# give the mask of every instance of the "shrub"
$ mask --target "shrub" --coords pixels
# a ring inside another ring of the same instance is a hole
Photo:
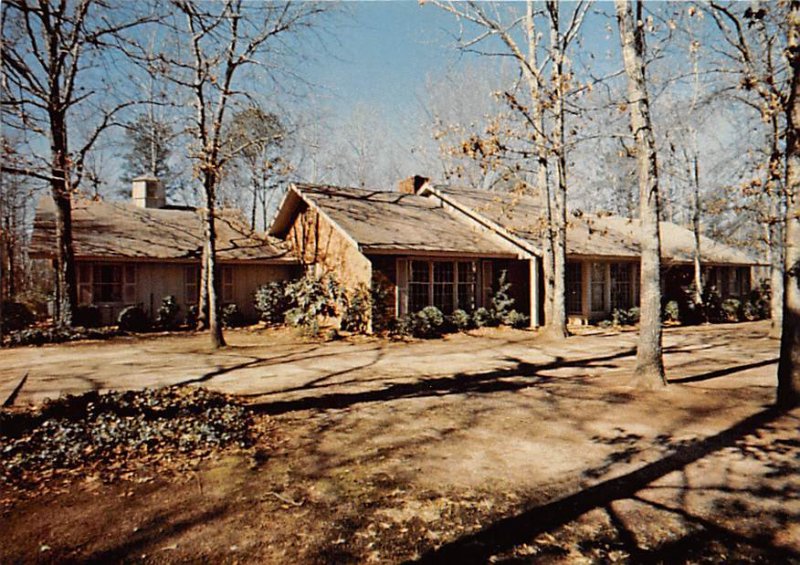
[[[191,304],[187,309],[187,313],[185,321],[188,327],[192,328],[196,328],[197,324],[198,316],[198,306],[195,304]]]
[[[287,284],[282,281],[274,281],[261,286],[256,290],[254,300],[254,306],[259,315],[260,320],[269,325],[278,325],[284,323],[286,312],[294,306],[293,302],[287,291]]]
[[[493,325],[494,318],[488,310],[484,307],[480,307],[473,312],[472,319],[473,323],[476,328],[481,328],[486,326]]]
[[[370,291],[372,327],[373,331],[378,332],[388,329],[392,319],[392,300],[394,293],[393,285],[386,276],[379,272],[374,272],[371,284]]]
[[[771,315],[771,309],[770,305],[771,299],[771,290],[769,280],[763,279],[758,288],[753,289],[749,294],[746,302],[744,306],[746,319],[751,320],[768,319]]]
[[[456,309],[449,317],[449,322],[455,330],[459,331],[463,331],[469,329],[472,325],[472,320],[469,314],[465,311],[461,309]]]
[[[638,307],[633,307],[627,310],[615,308],[612,313],[612,322],[614,326],[630,325],[634,325],[638,323],[640,318],[640,311]],[[666,313],[666,306],[665,308],[665,315]],[[666,305],[669,306],[670,302]]]
[[[706,320],[716,323],[725,321],[727,318],[722,306],[722,299],[715,287],[710,287],[705,290],[703,298],[703,302]]]
[[[140,332],[144,332],[151,329],[151,323],[149,318],[143,308],[139,305],[125,307],[120,313],[118,317],[117,322],[119,329],[123,331]]]
[[[16,331],[24,329],[33,324],[34,320],[34,316],[30,309],[25,305],[19,302],[9,301],[4,301],[3,304],[2,321],[4,331]]]
[[[742,303],[739,299],[733,298],[728,298],[723,301],[721,306],[724,316],[725,321],[730,322],[739,322],[742,318]]]
[[[670,300],[672,301],[667,302],[664,308],[663,315],[665,321],[676,322],[680,322],[681,319],[680,312],[679,302],[675,300]]]
[[[156,322],[159,328],[168,330],[177,327],[177,319],[180,308],[174,296],[168,295],[163,298],[160,306],[157,312],[157,318]]]
[[[344,300],[343,290],[333,278],[328,276],[316,277],[312,275],[307,275],[287,285],[287,293],[296,305],[286,312],[285,319],[289,325],[301,328],[307,335],[317,335],[319,331],[319,317],[336,316]]]
[[[346,331],[360,333],[364,333],[368,330],[369,324],[373,309],[371,293],[365,286],[360,285],[349,298],[343,313],[341,321],[341,328]]]
[[[432,338],[439,337],[443,334],[445,321],[444,316],[440,310],[434,306],[429,306],[414,314],[414,323],[413,332],[415,336],[425,338]]]
[[[512,310],[507,313],[505,320],[505,323],[510,326],[515,328],[520,329],[528,327],[529,321],[529,317],[515,310]]]
[[[241,312],[236,304],[232,303],[223,307],[221,319],[224,328],[235,328],[242,327],[247,325],[247,321],[243,313]]]
[[[505,324],[509,324],[507,319],[510,313],[515,300],[508,295],[508,292],[511,287],[511,283],[507,282],[507,272],[503,270],[498,281],[498,289],[491,298],[491,306],[489,311],[494,321],[494,325]]]
[[[88,328],[96,328],[102,326],[102,315],[100,309],[95,305],[82,305],[77,307],[73,319],[73,325],[76,326]]]
[[[413,317],[409,315],[404,315],[397,318],[392,318],[389,322],[387,328],[390,334],[395,337],[408,337],[413,335],[414,323]]]
[[[8,338],[7,345],[12,346],[22,346],[33,345],[38,346],[50,343],[59,343],[89,339],[108,339],[115,336],[124,335],[124,332],[116,328],[100,328],[96,329],[88,328],[72,328],[61,326],[47,328],[29,328],[9,334]]]

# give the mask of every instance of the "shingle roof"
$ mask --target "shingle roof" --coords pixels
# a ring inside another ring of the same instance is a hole
[[[544,224],[543,208],[536,199],[528,195],[470,190],[440,185],[432,188],[443,197],[487,219],[538,249],[541,248]],[[579,216],[568,215],[567,253],[573,255],[638,258],[640,254],[639,237],[640,221],[610,215],[606,216],[584,213]],[[662,258],[673,263],[686,263],[694,261],[694,235],[692,231],[670,222],[661,222]],[[706,263],[717,264],[746,265],[758,264],[757,260],[744,252],[701,235],[701,260]]]
[[[280,237],[287,233],[295,214],[300,198],[316,207],[357,243],[362,252],[385,253],[408,251],[412,252],[476,254],[513,257],[518,254],[517,250],[493,234],[482,231],[467,221],[445,210],[438,202],[426,197],[402,193],[318,185],[300,184],[294,185],[273,223],[270,233]]]
[[[182,260],[199,258],[202,252],[203,238],[203,224],[199,210],[184,207],[142,208],[129,203],[83,200],[75,200],[72,209],[74,250],[76,257],[121,259]],[[251,231],[238,210],[225,209],[219,212],[216,223],[218,261],[282,262],[294,260],[284,242]],[[55,207],[52,198],[46,196],[40,200],[35,217],[31,253],[35,257],[52,257],[55,241]]]

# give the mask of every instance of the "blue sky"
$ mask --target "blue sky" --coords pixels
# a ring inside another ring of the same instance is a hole
[[[461,53],[456,47],[456,35],[460,29],[456,17],[431,4],[420,5],[417,1],[396,0],[376,2],[345,2],[344,15],[336,18],[336,23],[325,31],[327,51],[317,55],[307,66],[307,78],[318,86],[318,92],[337,115],[342,116],[355,104],[361,103],[377,109],[390,123],[400,138],[407,137],[420,121],[418,98],[427,80],[448,72],[457,72],[461,66],[480,59],[489,71],[494,63],[476,55]],[[615,58],[618,42],[614,29],[608,29],[609,18],[593,13],[598,10],[608,11],[614,7],[609,3],[598,3],[589,15],[583,28],[584,46],[595,55],[591,63],[599,75],[611,68],[609,57]],[[510,9],[524,10],[524,3],[507,3]],[[561,9],[567,16],[573,8],[569,6]]]

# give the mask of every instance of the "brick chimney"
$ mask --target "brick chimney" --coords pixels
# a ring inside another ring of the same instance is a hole
[[[422,186],[430,180],[426,177],[415,175],[402,180],[398,184],[398,191],[407,194],[416,194],[420,190]]]
[[[137,207],[144,208],[163,208],[166,204],[165,190],[162,184],[157,178],[146,175],[133,178],[132,185],[132,201]]]

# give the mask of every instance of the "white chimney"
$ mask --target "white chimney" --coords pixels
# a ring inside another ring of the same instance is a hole
[[[164,187],[158,179],[147,175],[143,175],[133,179],[132,184],[132,198],[134,205],[143,208],[163,208],[166,204],[166,199]]]

